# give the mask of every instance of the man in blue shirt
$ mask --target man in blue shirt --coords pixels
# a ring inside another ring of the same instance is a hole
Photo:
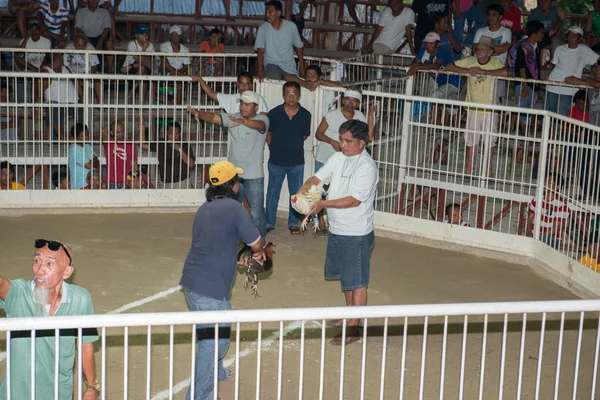
[[[283,95],[284,103],[272,109],[268,115],[270,123],[267,141],[270,151],[270,156],[268,164],[269,177],[266,201],[266,219],[267,231],[274,230],[277,210],[282,184],[287,175],[289,194],[295,194],[303,184],[304,158],[304,142],[310,134],[311,122],[311,113],[300,105],[301,92],[300,85],[296,82],[286,82],[283,86]],[[291,235],[301,234],[298,225],[298,215],[289,204],[288,225]]]
[[[247,244],[255,253],[253,257],[264,260],[263,247],[264,243],[243,206],[236,200],[240,185],[239,176],[245,172],[229,162],[224,161],[214,164],[209,170],[210,185],[206,191],[207,202],[200,206],[193,221],[192,240],[191,247],[186,259],[180,284],[184,288],[186,300],[191,311],[231,310],[230,294],[236,271],[238,247],[240,240]],[[194,393],[189,390],[185,399],[208,400],[213,398],[215,347],[215,332],[213,324],[196,325],[198,341],[198,350],[195,361]],[[219,324],[218,355],[218,382],[232,377],[232,373],[223,367],[223,361],[230,342],[230,324]]]

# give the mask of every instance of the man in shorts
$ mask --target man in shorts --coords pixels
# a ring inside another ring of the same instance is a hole
[[[82,33],[87,37],[89,42],[94,46],[96,50],[114,50],[111,38],[111,31],[112,25],[110,12],[103,7],[99,7],[99,0],[88,0],[87,6],[78,10],[75,16],[75,33]],[[108,73],[114,73],[115,69],[114,62],[114,56],[106,56],[107,69]]]
[[[339,127],[341,151],[334,153],[320,169],[298,190],[298,195],[305,193],[313,185],[317,185],[322,181],[328,181],[330,185],[326,199],[315,204],[309,214],[317,214],[324,209],[328,209],[329,232],[324,272],[325,279],[340,279],[347,306],[363,306],[367,304],[367,289],[370,273],[370,257],[374,242],[374,229],[373,225],[375,193],[379,179],[377,166],[366,149],[368,141],[368,126],[364,121],[348,120]],[[360,340],[359,319],[347,320],[345,345]],[[329,344],[335,345],[343,345],[342,334],[338,334]],[[330,320],[327,325],[337,327],[343,326],[343,320]]]

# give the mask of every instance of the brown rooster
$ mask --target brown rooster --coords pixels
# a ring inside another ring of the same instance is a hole
[[[251,291],[256,297],[259,293],[258,284],[258,274],[266,272],[273,268],[273,249],[276,245],[269,241],[264,248],[265,260],[266,261],[262,262],[252,257],[254,253],[248,245],[243,244],[238,252],[237,260],[239,266],[247,267],[245,274],[244,286],[247,290],[249,286]]]

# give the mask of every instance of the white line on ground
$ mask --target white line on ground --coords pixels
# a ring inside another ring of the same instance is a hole
[[[277,330],[263,340],[262,341],[261,346],[264,351],[268,351],[271,345],[279,339],[280,332]],[[284,327],[283,332],[284,337],[290,333],[298,329],[302,326],[302,321],[293,321]],[[247,346],[247,347],[240,351],[239,358],[243,358],[251,354],[257,350],[257,343],[253,342]],[[191,382],[189,378],[176,384],[173,388],[172,393],[175,394],[189,387]],[[168,389],[158,393],[150,399],[153,400],[164,400],[169,398],[170,394]],[[227,368],[235,363],[235,356],[227,358],[223,362],[223,366]]]
[[[176,286],[153,295],[127,304],[117,309],[108,312],[105,314],[119,314],[129,310],[140,306],[159,299],[163,298],[171,294],[180,290],[182,286]],[[6,352],[0,352],[0,362],[6,359]]]

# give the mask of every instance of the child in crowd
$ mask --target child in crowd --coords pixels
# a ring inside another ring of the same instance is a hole
[[[569,206],[564,199],[558,192],[562,186],[562,178],[558,175],[550,173],[546,177],[544,183],[544,193],[541,208],[537,203],[536,198],[533,198],[530,204],[526,228],[526,235],[532,237],[534,226],[536,213],[541,212],[540,229],[540,235],[539,240],[555,249],[559,249],[561,244],[563,228],[570,214]]]
[[[61,168],[53,173],[52,178],[53,188],[61,190],[68,190],[71,186],[70,181],[69,174],[66,168],[61,167]]]
[[[148,187],[142,176],[140,171],[138,170],[133,170],[128,173],[127,177],[126,188],[129,189],[147,189]]]
[[[585,89],[579,89],[573,97],[573,106],[569,112],[569,117],[577,120],[589,123],[590,119],[589,111],[587,107],[586,96],[587,98],[587,93]]]
[[[224,44],[222,43],[223,33],[220,29],[215,28],[210,31],[209,40],[202,41],[200,44],[200,51],[203,53],[210,53],[214,54],[221,53],[225,53]],[[223,74],[223,63],[224,59],[220,57],[203,57],[201,60],[201,76],[219,76]]]
[[[107,172],[106,177],[109,189],[121,189],[126,187],[127,177],[127,171],[137,170],[137,148],[135,144],[131,142],[126,142],[125,126],[123,122],[119,120],[112,120],[109,126],[103,127],[102,132],[103,148],[106,159]]]
[[[0,164],[0,190],[25,190],[25,186],[22,184],[16,181],[16,170],[15,166],[11,164],[7,161],[2,161]]]
[[[86,186],[81,189],[83,190],[98,190],[105,189],[105,186],[100,173],[97,169],[93,169],[88,172],[86,180],[87,181],[87,185]]]
[[[469,226],[469,222],[462,220],[462,214],[461,205],[457,203],[453,203],[455,204],[450,204],[446,206],[445,211],[445,217],[443,223],[446,224],[456,225],[463,226]]]
[[[69,146],[68,153],[68,165],[71,176],[71,189],[79,190],[86,186],[88,174],[92,168],[100,168],[100,164],[98,159],[94,153],[88,128],[84,123],[76,123],[71,130],[71,137],[73,141]]]

